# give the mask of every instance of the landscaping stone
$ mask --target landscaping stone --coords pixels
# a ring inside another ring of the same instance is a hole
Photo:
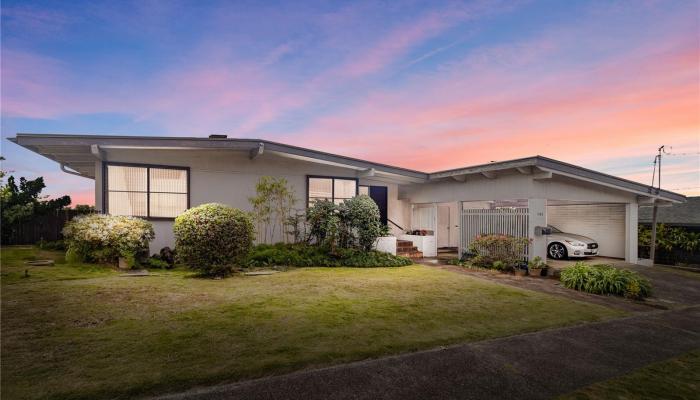
[[[118,275],[121,277],[136,277],[149,276],[151,275],[148,270],[133,270],[123,274]]]
[[[54,260],[34,260],[32,261],[25,261],[25,264],[31,266],[53,266],[54,264]]]
[[[280,272],[281,271],[269,270],[261,270],[259,271],[254,271],[246,272],[242,275],[249,276],[255,276],[270,275],[275,274]]]

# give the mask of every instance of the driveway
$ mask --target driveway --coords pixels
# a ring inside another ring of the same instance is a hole
[[[700,304],[700,273],[657,264],[652,266],[646,266],[624,262],[623,260],[601,257],[583,259],[584,262],[591,264],[609,264],[617,268],[629,269],[637,272],[644,276],[651,281],[653,288],[653,293],[650,300],[659,305],[669,308]],[[552,265],[554,268],[561,269],[574,264],[575,260],[560,261],[552,260],[548,260],[548,264]]]
[[[226,385],[197,389],[184,393],[160,397],[160,399],[360,399],[546,399],[570,392],[590,384],[627,373],[634,369],[700,348],[700,305],[667,311],[656,311],[636,314],[631,317],[604,322],[551,330],[487,341],[361,362]]]

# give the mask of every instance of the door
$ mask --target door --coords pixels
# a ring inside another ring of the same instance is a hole
[[[374,200],[378,207],[380,212],[381,223],[385,225],[388,223],[388,192],[387,187],[381,186],[369,186],[369,196]]]
[[[565,232],[589,237],[597,241],[599,248],[599,255],[608,257],[625,258],[626,213],[624,204],[591,204],[587,205],[560,205],[547,207],[547,223]]]
[[[450,210],[449,206],[437,206],[437,244],[438,248],[450,246]]]

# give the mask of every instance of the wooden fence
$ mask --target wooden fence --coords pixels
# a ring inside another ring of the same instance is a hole
[[[476,236],[486,234],[500,234],[518,237],[528,237],[529,208],[503,208],[501,209],[463,209],[462,214],[462,249],[467,250]],[[527,245],[522,256],[527,257],[528,253]]]
[[[72,209],[67,209],[63,210],[58,210],[52,214],[34,216],[31,220],[26,221],[14,226],[2,226],[4,239],[2,244],[7,245],[22,245],[35,244],[42,240],[47,241],[54,241],[62,239],[61,233],[66,223],[75,217],[84,213],[78,212]],[[6,228],[9,232],[5,232]]]

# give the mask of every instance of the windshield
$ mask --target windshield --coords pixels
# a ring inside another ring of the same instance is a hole
[[[552,233],[563,233],[562,231],[555,227],[551,225],[548,225],[548,226],[552,231]]]

